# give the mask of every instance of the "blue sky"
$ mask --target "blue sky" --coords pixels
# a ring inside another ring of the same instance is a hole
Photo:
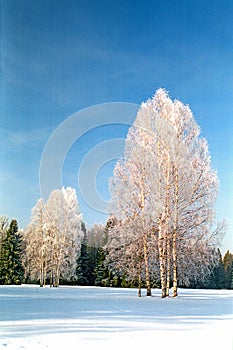
[[[233,120],[233,54],[232,50],[233,36],[232,14],[233,10],[232,1],[188,1],[103,1],[58,1],[1,0],[1,121],[0,132],[1,138],[0,213],[18,219],[20,226],[24,227],[29,222],[31,209],[40,196],[39,181],[39,169],[42,153],[46,143],[52,132],[66,119],[84,108],[99,104],[111,102],[126,102],[138,104],[152,96],[157,88],[164,87],[169,91],[170,96],[190,105],[195,117],[201,127],[202,135],[208,139],[214,169],[218,171],[220,182],[219,196],[216,206],[218,219],[227,219],[229,223],[228,233],[223,242],[223,251],[228,248],[233,250],[232,234],[233,230],[233,156]],[[88,133],[81,139],[79,145],[74,144],[70,150],[64,163],[63,184],[77,187],[77,174],[82,155],[98,143],[108,139],[125,136],[126,130],[124,126],[102,128]],[[97,187],[102,195],[107,198],[107,179],[112,169],[112,161],[102,168],[97,177]],[[93,211],[79,197],[81,210],[86,222],[105,221],[105,217]]]

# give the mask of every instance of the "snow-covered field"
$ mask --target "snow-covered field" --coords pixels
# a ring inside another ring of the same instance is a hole
[[[0,349],[26,349],[30,350],[45,349],[78,349],[82,347],[86,350],[93,349],[142,349],[149,346],[150,349],[173,350],[195,349],[228,350],[233,350],[233,291],[188,290],[180,289],[178,298],[160,299],[160,290],[153,290],[153,297],[147,297],[137,298],[137,290],[129,289],[103,288],[93,287],[75,287],[41,288],[37,286],[0,286]]]

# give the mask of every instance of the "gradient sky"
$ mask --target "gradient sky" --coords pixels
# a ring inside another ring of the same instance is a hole
[[[219,195],[216,207],[218,220],[225,219],[229,222],[228,233],[223,241],[222,250],[233,249],[232,233],[233,229],[233,140],[233,26],[232,22],[233,4],[231,0],[163,1],[116,1],[42,0],[38,1],[24,0],[1,0],[1,122],[0,131],[1,153],[0,194],[0,213],[12,218],[16,216],[22,228],[29,222],[31,209],[40,196],[39,183],[39,167],[43,150],[48,139],[57,126],[73,114],[92,105],[110,102],[127,102],[139,104],[152,96],[157,88],[164,87],[169,91],[171,97],[190,105],[196,119],[209,143],[213,166],[218,172],[220,182]],[[64,185],[70,185],[77,188],[77,173],[82,154],[91,149],[94,144],[110,138],[126,136],[127,129],[118,127],[105,129],[85,136],[79,146],[72,147],[64,164]],[[107,196],[107,177],[111,175],[112,163],[98,173],[97,186],[103,197]],[[106,217],[90,210],[80,197],[79,199],[85,222],[104,221]]]

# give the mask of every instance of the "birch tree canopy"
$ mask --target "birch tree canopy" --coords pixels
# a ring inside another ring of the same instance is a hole
[[[40,279],[40,286],[45,285],[47,280],[50,280],[50,286],[58,286],[60,278],[69,278],[75,275],[77,258],[80,252],[83,235],[81,228],[82,215],[79,213],[78,202],[75,189],[68,187],[52,191],[46,203],[40,199],[32,211],[32,216],[30,224],[25,232],[24,237],[26,244],[25,265],[25,269],[31,278]]]

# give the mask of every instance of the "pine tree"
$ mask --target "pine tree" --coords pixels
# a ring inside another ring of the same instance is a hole
[[[96,273],[96,269],[99,262],[99,250],[103,241],[104,234],[105,230],[105,226],[101,224],[94,224],[94,226],[87,230],[87,250],[89,258],[89,264],[91,272],[89,282],[90,285],[95,285]]]
[[[218,262],[214,267],[210,275],[204,280],[201,277],[196,279],[192,281],[191,282],[189,287],[193,288],[204,289],[221,289],[225,287],[225,274],[222,256],[220,249],[217,249],[217,252],[214,252],[213,255],[217,255]]]
[[[91,267],[91,263],[89,253],[88,255],[87,236],[87,231],[84,223],[82,221],[81,226],[81,228],[84,234],[83,239],[81,246],[81,252],[79,257],[77,261],[76,276],[76,282],[80,285],[86,286],[91,284],[92,277],[93,271]]]
[[[113,227],[116,223],[116,219],[114,215],[111,215],[107,221],[101,245],[98,249],[97,256],[97,265],[95,271],[95,285],[98,286],[109,286],[114,285],[114,280],[113,275],[109,269],[106,263],[107,258],[108,254],[106,247],[108,240],[108,235],[109,229]]]
[[[231,284],[230,288],[233,289],[233,262],[232,260],[231,269],[232,273],[231,278]]]
[[[233,258],[233,254],[230,253],[228,249],[225,255],[224,254],[223,262],[225,274],[225,288],[230,289],[232,284],[232,272]]]
[[[221,253],[219,249],[218,250],[218,255],[219,259],[218,263],[214,268],[209,280],[209,283],[205,286],[208,288],[213,288],[220,289],[224,288],[225,284],[225,274],[223,262]]]
[[[1,246],[0,267],[0,283],[9,285],[10,284],[21,284],[23,277],[23,268],[21,258],[22,260],[22,252],[21,245],[22,237],[18,230],[18,225],[16,220],[12,220],[4,238],[3,238]]]
[[[97,258],[97,266],[95,270],[95,285],[98,286],[109,286],[109,272],[108,268],[105,264],[106,253],[103,247],[101,247],[98,249]]]

